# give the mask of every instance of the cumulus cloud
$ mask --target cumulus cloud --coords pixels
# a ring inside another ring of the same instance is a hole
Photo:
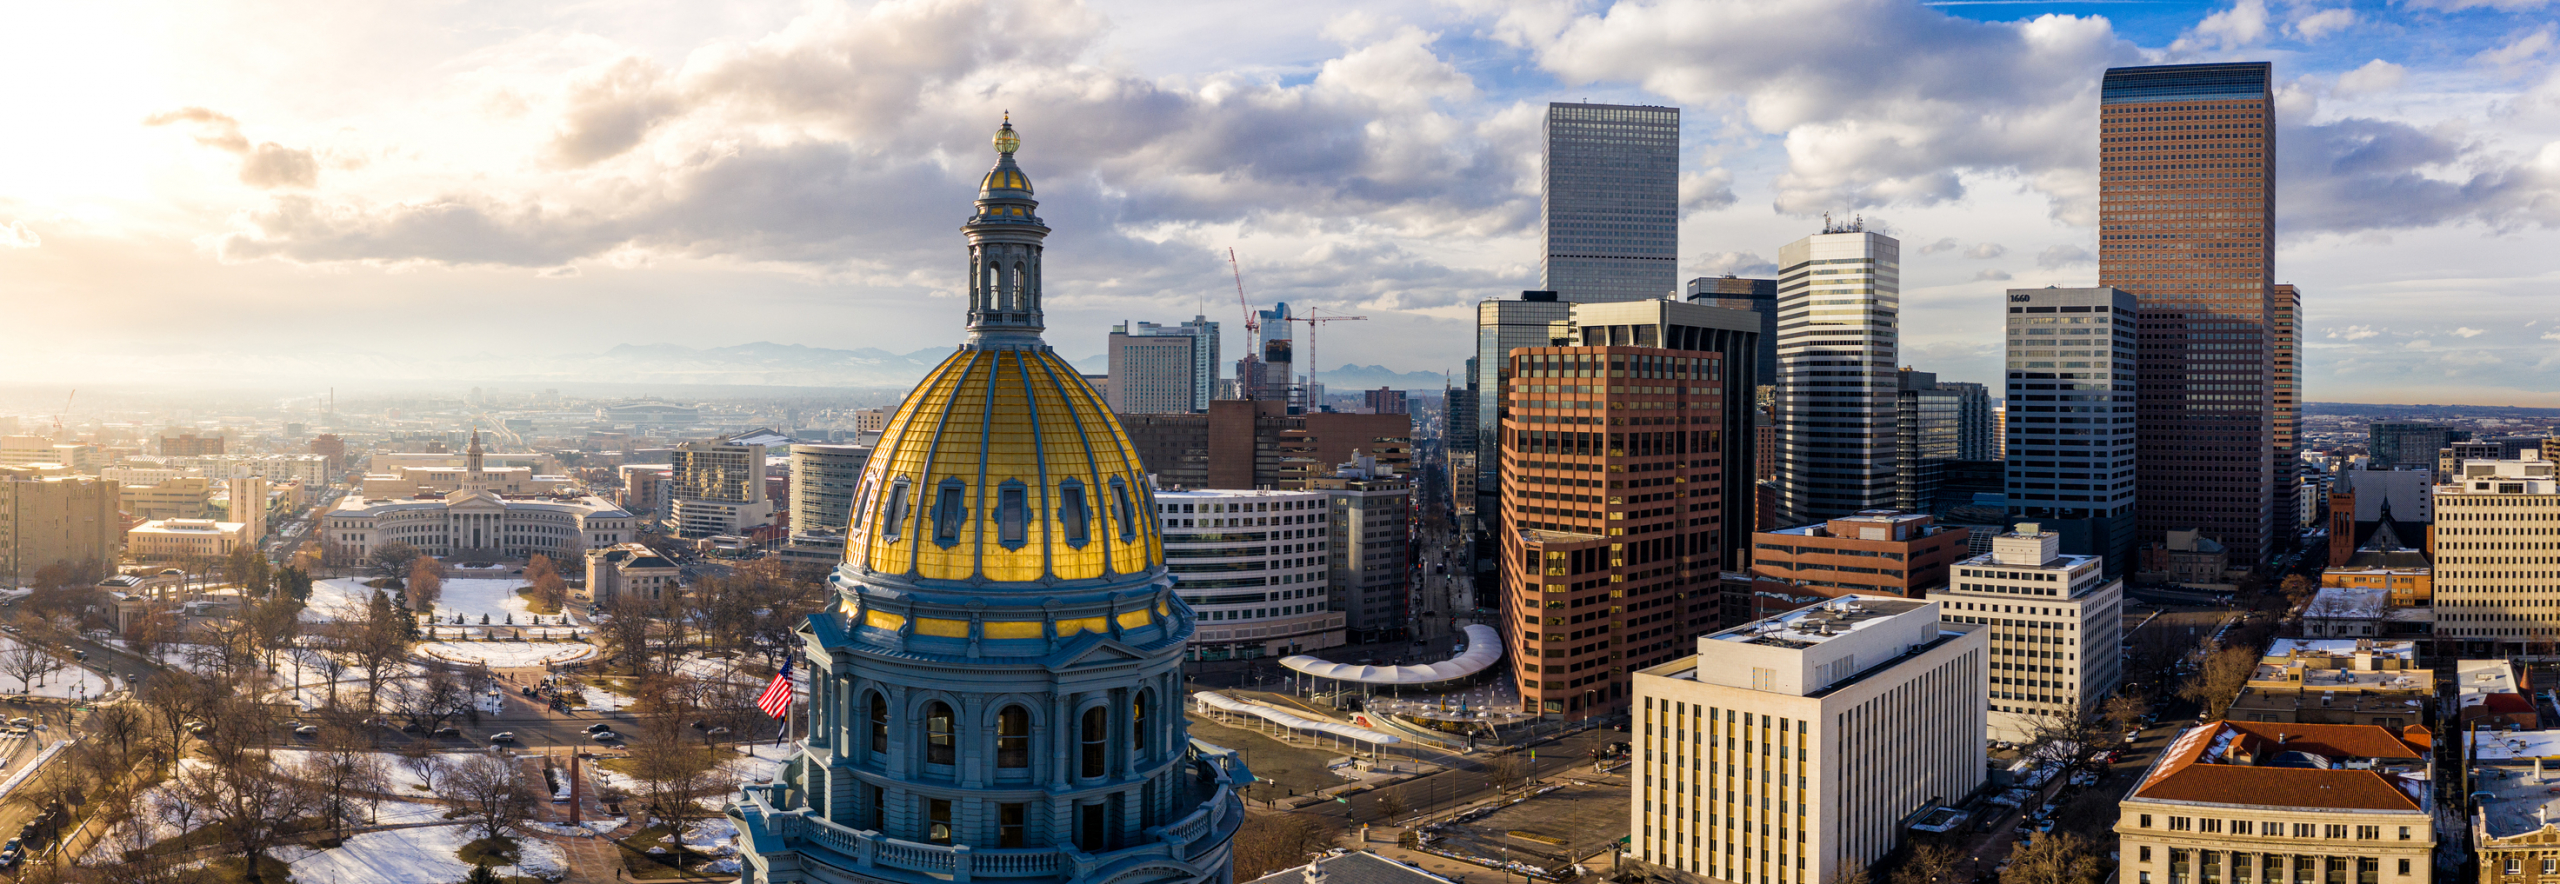
[[[34,230],[30,228],[22,221],[0,222],[0,248],[33,248],[41,245],[41,239]]]
[[[1960,247],[1960,242],[1951,236],[1920,247],[1917,251],[1921,254],[1933,254],[1952,250]]]
[[[1999,257],[2006,254],[2007,249],[2002,245],[1997,243],[1985,242],[1976,245],[1965,251],[1965,257],[1979,259],[1990,259]]]
[[[2542,27],[2521,35],[2498,47],[2479,53],[2472,58],[2474,62],[2497,70],[2501,76],[2512,78],[2521,76],[2536,59],[2553,49],[2556,43],[2560,43],[2560,35],[2556,35],[2555,24],[2546,22]]]
[[[1700,266],[1706,275],[1715,276],[1732,275],[1764,276],[1776,273],[1777,264],[1751,251],[1728,251],[1708,255],[1701,260]]]
[[[2288,33],[2304,41],[2316,41],[2332,34],[2346,30],[2358,22],[2358,17],[2354,9],[2343,7],[2316,10],[2298,9],[2285,27]]]
[[[2267,34],[2270,22],[2270,15],[2264,0],[2239,0],[2231,8],[2210,14],[2172,44],[2169,51],[2175,54],[2190,54],[2208,51],[2229,51],[2247,47],[2263,41]]]
[[[2004,270],[1996,269],[1987,269],[1977,272],[1973,278],[1976,281],[2005,281],[2010,280],[2014,277]]]
[[[567,106],[550,146],[554,159],[568,166],[582,166],[620,154],[636,146],[649,131],[682,109],[682,98],[667,87],[666,72],[650,59],[626,56],[580,74],[568,89]]]
[[[2054,214],[2077,223],[2093,222],[2095,146],[2088,117],[2100,75],[2108,65],[2141,63],[2144,57],[2103,19],[2048,15],[2021,22],[1987,23],[1956,18],[1902,0],[1741,0],[1713,3],[1629,0],[1595,13],[1558,19],[1549,11],[1505,17],[1508,37],[1536,51],[1539,63],[1567,83],[1630,82],[1699,114],[1724,113],[1764,133],[1782,133],[1787,167],[1776,183],[1776,208],[1797,215],[1902,203],[1926,205],[1962,198],[1968,173],[2017,174],[2052,201]]]
[[[2361,325],[2353,325],[2341,330],[2330,330],[2326,336],[2333,339],[2341,339],[2349,341],[2363,340],[2379,336],[2381,332],[2369,326]]]
[[[2414,8],[2447,11],[2459,11],[2471,9],[2490,9],[2511,12],[2542,8],[2551,5],[2556,0],[2397,0],[2400,4]]]
[[[252,143],[243,135],[237,119],[205,108],[192,106],[148,116],[143,123],[147,126],[186,125],[194,130],[197,143],[237,155],[241,158],[239,177],[242,182],[261,189],[314,187],[317,181],[318,161],[309,151],[285,147],[273,142]]]
[[[2471,338],[2485,333],[2485,330],[2467,327],[2459,327],[2452,332],[2457,336],[2465,338]]]
[[[2560,331],[2547,332],[2539,336],[2542,340],[2560,341]]]
[[[2085,248],[2059,243],[2044,250],[2037,255],[2038,267],[2049,270],[2095,262],[2096,256]]]
[[[2400,65],[2375,58],[2366,64],[2340,76],[2336,89],[2340,95],[2358,95],[2385,92],[2399,87],[2405,78],[2405,68]]]
[[[1714,168],[1700,172],[1682,173],[1679,178],[1680,207],[1683,212],[1705,211],[1724,208],[1736,202],[1737,197],[1732,188],[1733,175],[1723,168]]]

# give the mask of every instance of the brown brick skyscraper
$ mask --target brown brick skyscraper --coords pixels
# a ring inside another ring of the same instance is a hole
[[[1504,629],[1525,709],[1576,718],[1624,707],[1631,691],[1631,671],[1695,652],[1695,637],[1716,630],[1723,552],[1719,520],[1725,396],[1732,395],[1721,353],[1624,346],[1518,348],[1511,351],[1500,451],[1502,526]]]
[[[2278,311],[2272,280],[2275,136],[2269,63],[2235,63],[2115,68],[2104,76],[2101,111],[2102,173],[2100,283],[2134,293],[2140,300],[2137,478],[2139,542],[2147,545],[2171,530],[2197,528],[2230,548],[2234,565],[2257,562],[2286,538],[2294,519],[2278,513],[2278,483],[2293,476],[2293,465],[2279,463],[2276,347]],[[2288,389],[2284,398],[2298,403],[2298,390]]]

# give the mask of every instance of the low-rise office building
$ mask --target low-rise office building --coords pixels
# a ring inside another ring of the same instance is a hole
[[[2479,884],[2549,884],[2560,881],[2560,771],[2545,761],[2560,756],[2560,730],[2469,733],[2469,757],[2475,761],[2469,779],[2475,809],[2469,822],[2472,848],[2479,858]]]
[[[636,542],[622,542],[609,547],[589,549],[584,553],[587,597],[596,605],[608,607],[624,600],[658,602],[681,585],[681,570],[677,564],[644,545]]]
[[[1987,646],[1982,627],[1942,622],[1938,602],[1905,599],[1845,598],[1697,638],[1695,655],[1636,672],[1629,859],[1645,874],[1670,881],[1822,884],[1871,863],[1894,849],[1906,822],[1932,806],[1959,803],[1983,783]]]
[[[200,519],[207,516],[212,483],[202,477],[181,476],[146,485],[120,484],[120,498],[124,513],[129,517],[143,520],[166,519]]]
[[[2417,666],[2415,642],[2365,639],[2282,638],[2273,643],[2225,716],[2235,721],[2379,726],[2396,731],[2409,725],[2425,725],[2433,698],[2433,671]]]
[[[2119,805],[2119,881],[2129,884],[2276,881],[2376,884],[2423,884],[2431,879],[2434,795],[2429,732],[2420,724],[2397,730],[2374,726],[2224,721],[2189,727],[2163,751]]]
[[[87,563],[105,566],[115,562],[124,537],[125,521],[119,516],[120,488],[115,481],[46,474],[41,468],[0,467],[0,580],[8,583],[0,589],[22,586],[40,570],[50,565]]]
[[[144,522],[126,531],[126,552],[143,561],[219,558],[228,555],[235,546],[252,541],[246,534],[247,526],[242,523],[201,519],[169,519]]]
[[[1969,531],[1939,526],[1930,515],[1874,509],[1814,524],[1754,533],[1751,566],[1753,575],[1828,596],[1852,594],[1917,598],[1947,584],[1949,567],[1967,553]]]

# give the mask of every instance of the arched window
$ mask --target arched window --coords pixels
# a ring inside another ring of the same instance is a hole
[[[1030,715],[1022,706],[1007,706],[999,712],[997,720],[997,767],[1007,769],[1029,768],[1030,752]]]
[[[889,751],[889,706],[887,700],[882,695],[875,693],[870,695],[869,706],[870,749],[874,752],[885,753]]]
[[[926,706],[925,719],[927,750],[926,762],[930,764],[950,765],[955,763],[955,739],[952,708],[944,703],[937,701]]]
[[[1098,706],[1087,709],[1082,715],[1079,777],[1096,778],[1104,776],[1106,772],[1108,751],[1108,723],[1107,710],[1103,707]]]

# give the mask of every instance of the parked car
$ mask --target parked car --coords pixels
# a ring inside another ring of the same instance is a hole
[[[612,727],[608,724],[599,722],[588,725],[584,728],[584,732],[591,735],[600,732],[609,732]]]
[[[725,735],[731,732],[731,729],[725,726],[715,726],[707,729],[706,734],[710,736],[716,736]]]
[[[608,742],[619,739],[619,735],[610,730],[595,731],[591,735],[594,740],[601,743]]]
[[[314,738],[319,735],[321,729],[313,725],[305,725],[295,729],[294,734],[299,737],[308,738]]]
[[[516,736],[511,732],[500,732],[491,735],[488,740],[493,743],[507,743],[516,741]]]
[[[458,728],[451,726],[438,727],[432,732],[432,736],[443,738],[451,738],[460,737],[461,733]]]

